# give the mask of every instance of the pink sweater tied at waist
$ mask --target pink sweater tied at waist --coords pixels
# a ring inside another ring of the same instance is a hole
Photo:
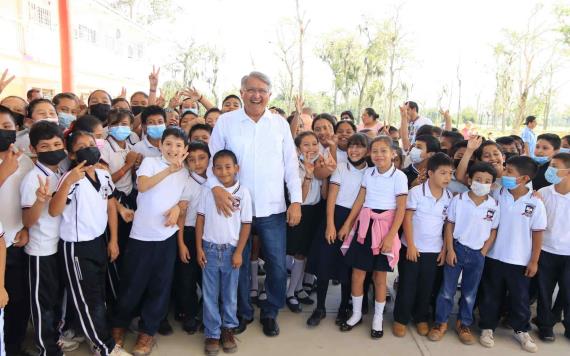
[[[364,244],[369,226],[372,219],[372,227],[371,234],[372,236],[371,247],[373,255],[378,255],[381,251],[380,244],[385,237],[392,226],[395,215],[395,210],[388,210],[382,213],[375,213],[371,208],[362,208],[356,221],[351,231],[341,246],[341,252],[345,255],[356,233],[358,243]],[[392,248],[390,253],[382,253],[388,257],[389,266],[393,268],[397,265],[399,257],[399,251],[401,247],[401,243],[398,234],[396,234],[392,243]],[[355,230],[358,225],[358,231]]]

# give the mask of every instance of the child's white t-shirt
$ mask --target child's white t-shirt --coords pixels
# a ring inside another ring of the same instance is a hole
[[[556,192],[554,185],[550,185],[539,190],[546,210],[547,225],[544,233],[542,250],[550,253],[559,255],[570,256],[570,193],[562,194]]]
[[[101,157],[108,165],[111,172],[114,173],[120,170],[124,166],[127,155],[134,147],[127,141],[124,149],[120,147],[114,139],[109,135],[104,142],[104,146],[100,149],[101,153]],[[115,184],[116,189],[128,195],[130,194],[133,188],[133,180],[131,170],[128,170]]]
[[[321,199],[321,191],[322,181],[314,176],[309,187],[309,191],[307,195],[301,205],[315,205],[319,203]],[[302,183],[303,183],[306,173],[305,167],[302,162],[299,162],[299,176]]]
[[[206,179],[193,172],[189,172],[189,178],[187,181],[187,189],[189,193],[189,201],[188,208],[186,214],[185,226],[190,226],[194,227],[196,222],[197,210],[201,199],[202,189],[210,189],[207,187],[203,187],[203,185],[206,181]]]
[[[368,167],[365,165],[363,169],[358,169],[348,162],[343,163],[338,163],[337,166],[330,179],[330,184],[338,185],[339,189],[335,204],[346,208],[351,209],[358,195],[361,186],[362,178]]]
[[[361,186],[366,189],[365,201],[363,206],[371,209],[390,210],[395,210],[397,204],[396,199],[398,196],[407,195],[408,193],[407,177],[403,172],[397,169],[393,165],[384,173],[380,173],[376,167],[371,167],[366,170],[362,179]]]

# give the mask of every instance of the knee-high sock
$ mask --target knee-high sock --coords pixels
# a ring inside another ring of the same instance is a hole
[[[353,326],[355,325],[361,320],[362,316],[362,306],[363,296],[354,296],[353,294],[352,299],[353,307],[353,311],[352,315],[346,322],[348,325]]]
[[[316,278],[317,277],[313,274],[308,273],[304,273],[304,279],[303,283],[308,284],[313,284]]]
[[[375,311],[372,324],[372,329],[378,331],[382,331],[383,329],[382,325],[383,317],[383,313],[385,305],[385,302],[381,302],[375,301]]]
[[[302,286],[302,281],[303,273],[305,262],[304,260],[294,259],[294,262],[292,268],[291,274],[290,281],[287,291],[287,297],[291,297],[294,296],[294,292],[295,292],[300,281]]]
[[[257,260],[250,262],[251,280],[251,285],[250,289],[253,291],[257,291],[258,289],[258,268],[259,264]]]

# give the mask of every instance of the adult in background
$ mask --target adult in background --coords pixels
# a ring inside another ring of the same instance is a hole
[[[532,130],[537,126],[538,122],[536,116],[528,116],[525,120],[525,126],[522,130],[521,137],[524,143],[524,155],[530,156],[531,158],[535,156],[534,152],[536,147],[537,139],[536,133]]]
[[[402,142],[403,149],[407,152],[413,143],[414,145],[416,134],[419,128],[425,125],[433,125],[433,122],[428,118],[419,116],[419,108],[417,103],[413,101],[407,101],[404,105],[400,107],[401,124],[400,131]]]

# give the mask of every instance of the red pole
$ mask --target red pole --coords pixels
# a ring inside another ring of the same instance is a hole
[[[58,0],[59,25],[60,45],[61,66],[61,70],[62,92],[73,92],[73,76],[72,53],[71,32],[69,20],[68,5],[68,0]]]

